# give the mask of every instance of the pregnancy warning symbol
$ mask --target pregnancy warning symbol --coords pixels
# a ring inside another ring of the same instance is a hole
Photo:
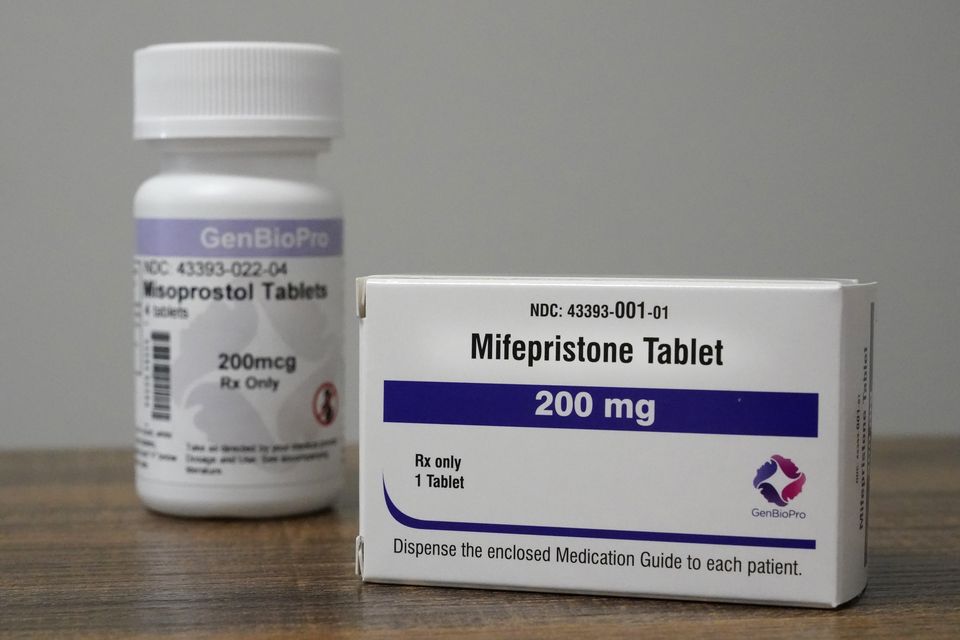
[[[313,397],[312,409],[314,417],[321,426],[329,426],[335,419],[338,413],[339,403],[337,388],[332,382],[325,382],[318,388]]]

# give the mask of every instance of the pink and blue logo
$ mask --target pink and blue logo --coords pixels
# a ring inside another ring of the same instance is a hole
[[[772,455],[769,460],[759,467],[752,484],[768,502],[783,507],[798,496],[802,491],[806,481],[806,476],[791,459],[778,455]]]

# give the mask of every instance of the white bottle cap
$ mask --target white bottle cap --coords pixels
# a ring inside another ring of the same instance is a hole
[[[245,42],[169,43],[136,50],[134,64],[134,139],[251,137],[333,138],[342,135],[340,54],[337,50],[318,45]]]

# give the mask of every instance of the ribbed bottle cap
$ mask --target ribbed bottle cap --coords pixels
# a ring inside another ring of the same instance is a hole
[[[211,42],[155,45],[136,51],[134,59],[134,139],[257,137],[333,138],[342,135],[340,54],[337,50],[319,45],[245,42]]]

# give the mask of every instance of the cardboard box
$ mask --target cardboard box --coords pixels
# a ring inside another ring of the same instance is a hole
[[[358,280],[360,331],[360,534],[357,541],[357,568],[364,581],[570,592],[834,607],[857,596],[865,586],[875,301],[875,285],[848,280],[759,280],[372,276]]]

